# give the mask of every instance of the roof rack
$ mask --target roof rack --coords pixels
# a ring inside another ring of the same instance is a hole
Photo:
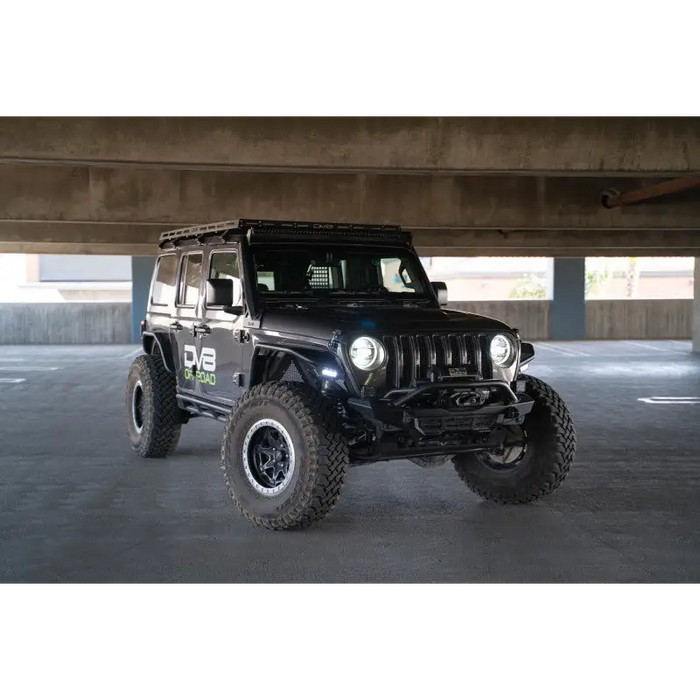
[[[248,232],[251,240],[290,240],[326,234],[333,236],[337,234],[343,234],[346,240],[388,239],[396,242],[410,243],[412,235],[396,225],[350,223],[270,220],[236,219],[227,221],[184,228],[162,233],[159,239],[159,246],[163,247],[169,243],[174,244],[193,239],[197,240],[217,233],[224,237],[229,231]]]
[[[160,235],[159,240],[159,246],[162,246],[170,242],[173,243],[187,239],[199,238],[199,237],[220,232],[224,233],[229,230],[238,228],[240,220],[233,220],[203,225],[199,225],[165,232]]]

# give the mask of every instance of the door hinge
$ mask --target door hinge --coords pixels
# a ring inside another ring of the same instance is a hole
[[[233,332],[233,336],[235,340],[242,343],[248,341],[250,337],[249,333],[244,329],[236,328]]]
[[[233,379],[234,385],[239,387],[243,386],[243,380],[244,378],[242,373],[237,372],[233,374]]]

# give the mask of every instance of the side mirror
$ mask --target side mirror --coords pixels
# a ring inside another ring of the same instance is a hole
[[[448,302],[448,297],[447,286],[445,282],[441,282],[432,282],[431,285],[437,297],[440,306],[446,306]]]
[[[229,309],[234,308],[242,310],[241,301],[242,293],[240,280],[234,279],[221,278],[221,279],[207,279],[206,302],[207,306],[212,307],[223,307],[226,312],[232,313]]]
[[[223,309],[224,312],[235,316],[241,316],[244,312],[244,306],[224,306]]]
[[[521,351],[520,360],[521,364],[525,364],[533,359],[535,355],[535,351],[534,347],[531,343],[527,342],[521,342]]]
[[[233,282],[229,279],[209,279],[207,282],[207,291],[206,300],[207,306],[229,306],[233,305]]]

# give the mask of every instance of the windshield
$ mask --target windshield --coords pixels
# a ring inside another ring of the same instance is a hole
[[[313,246],[272,246],[267,244],[263,247],[252,246],[259,293],[263,299],[296,296],[308,298],[327,299],[331,298],[424,300],[429,298],[418,259],[404,249],[317,245]]]

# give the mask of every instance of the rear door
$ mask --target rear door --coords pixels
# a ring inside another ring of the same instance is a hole
[[[148,318],[150,329],[160,336],[169,340],[171,331],[170,325],[173,319],[175,304],[175,292],[177,279],[178,259],[177,253],[167,253],[158,257],[155,268],[150,289],[150,294],[148,306]],[[177,358],[168,357],[169,362]],[[164,348],[166,353],[169,348]],[[176,354],[171,351],[171,355]]]
[[[232,245],[211,250],[206,268],[202,312],[202,323],[198,340],[200,356],[210,369],[214,367],[213,372],[204,372],[201,377],[200,385],[203,396],[220,403],[229,403],[240,396],[243,378],[241,372],[243,323],[244,315],[235,316],[224,311],[222,307],[212,305],[206,297],[206,279],[230,279],[234,287],[234,305],[240,304],[242,291],[240,267],[240,252],[237,245]]]
[[[176,344],[178,381],[180,389],[186,393],[197,394],[201,393],[198,387],[197,375],[199,359],[195,332],[195,328],[199,323],[199,316],[201,305],[202,271],[203,267],[203,250],[183,252],[180,259],[174,321],[171,328]]]

